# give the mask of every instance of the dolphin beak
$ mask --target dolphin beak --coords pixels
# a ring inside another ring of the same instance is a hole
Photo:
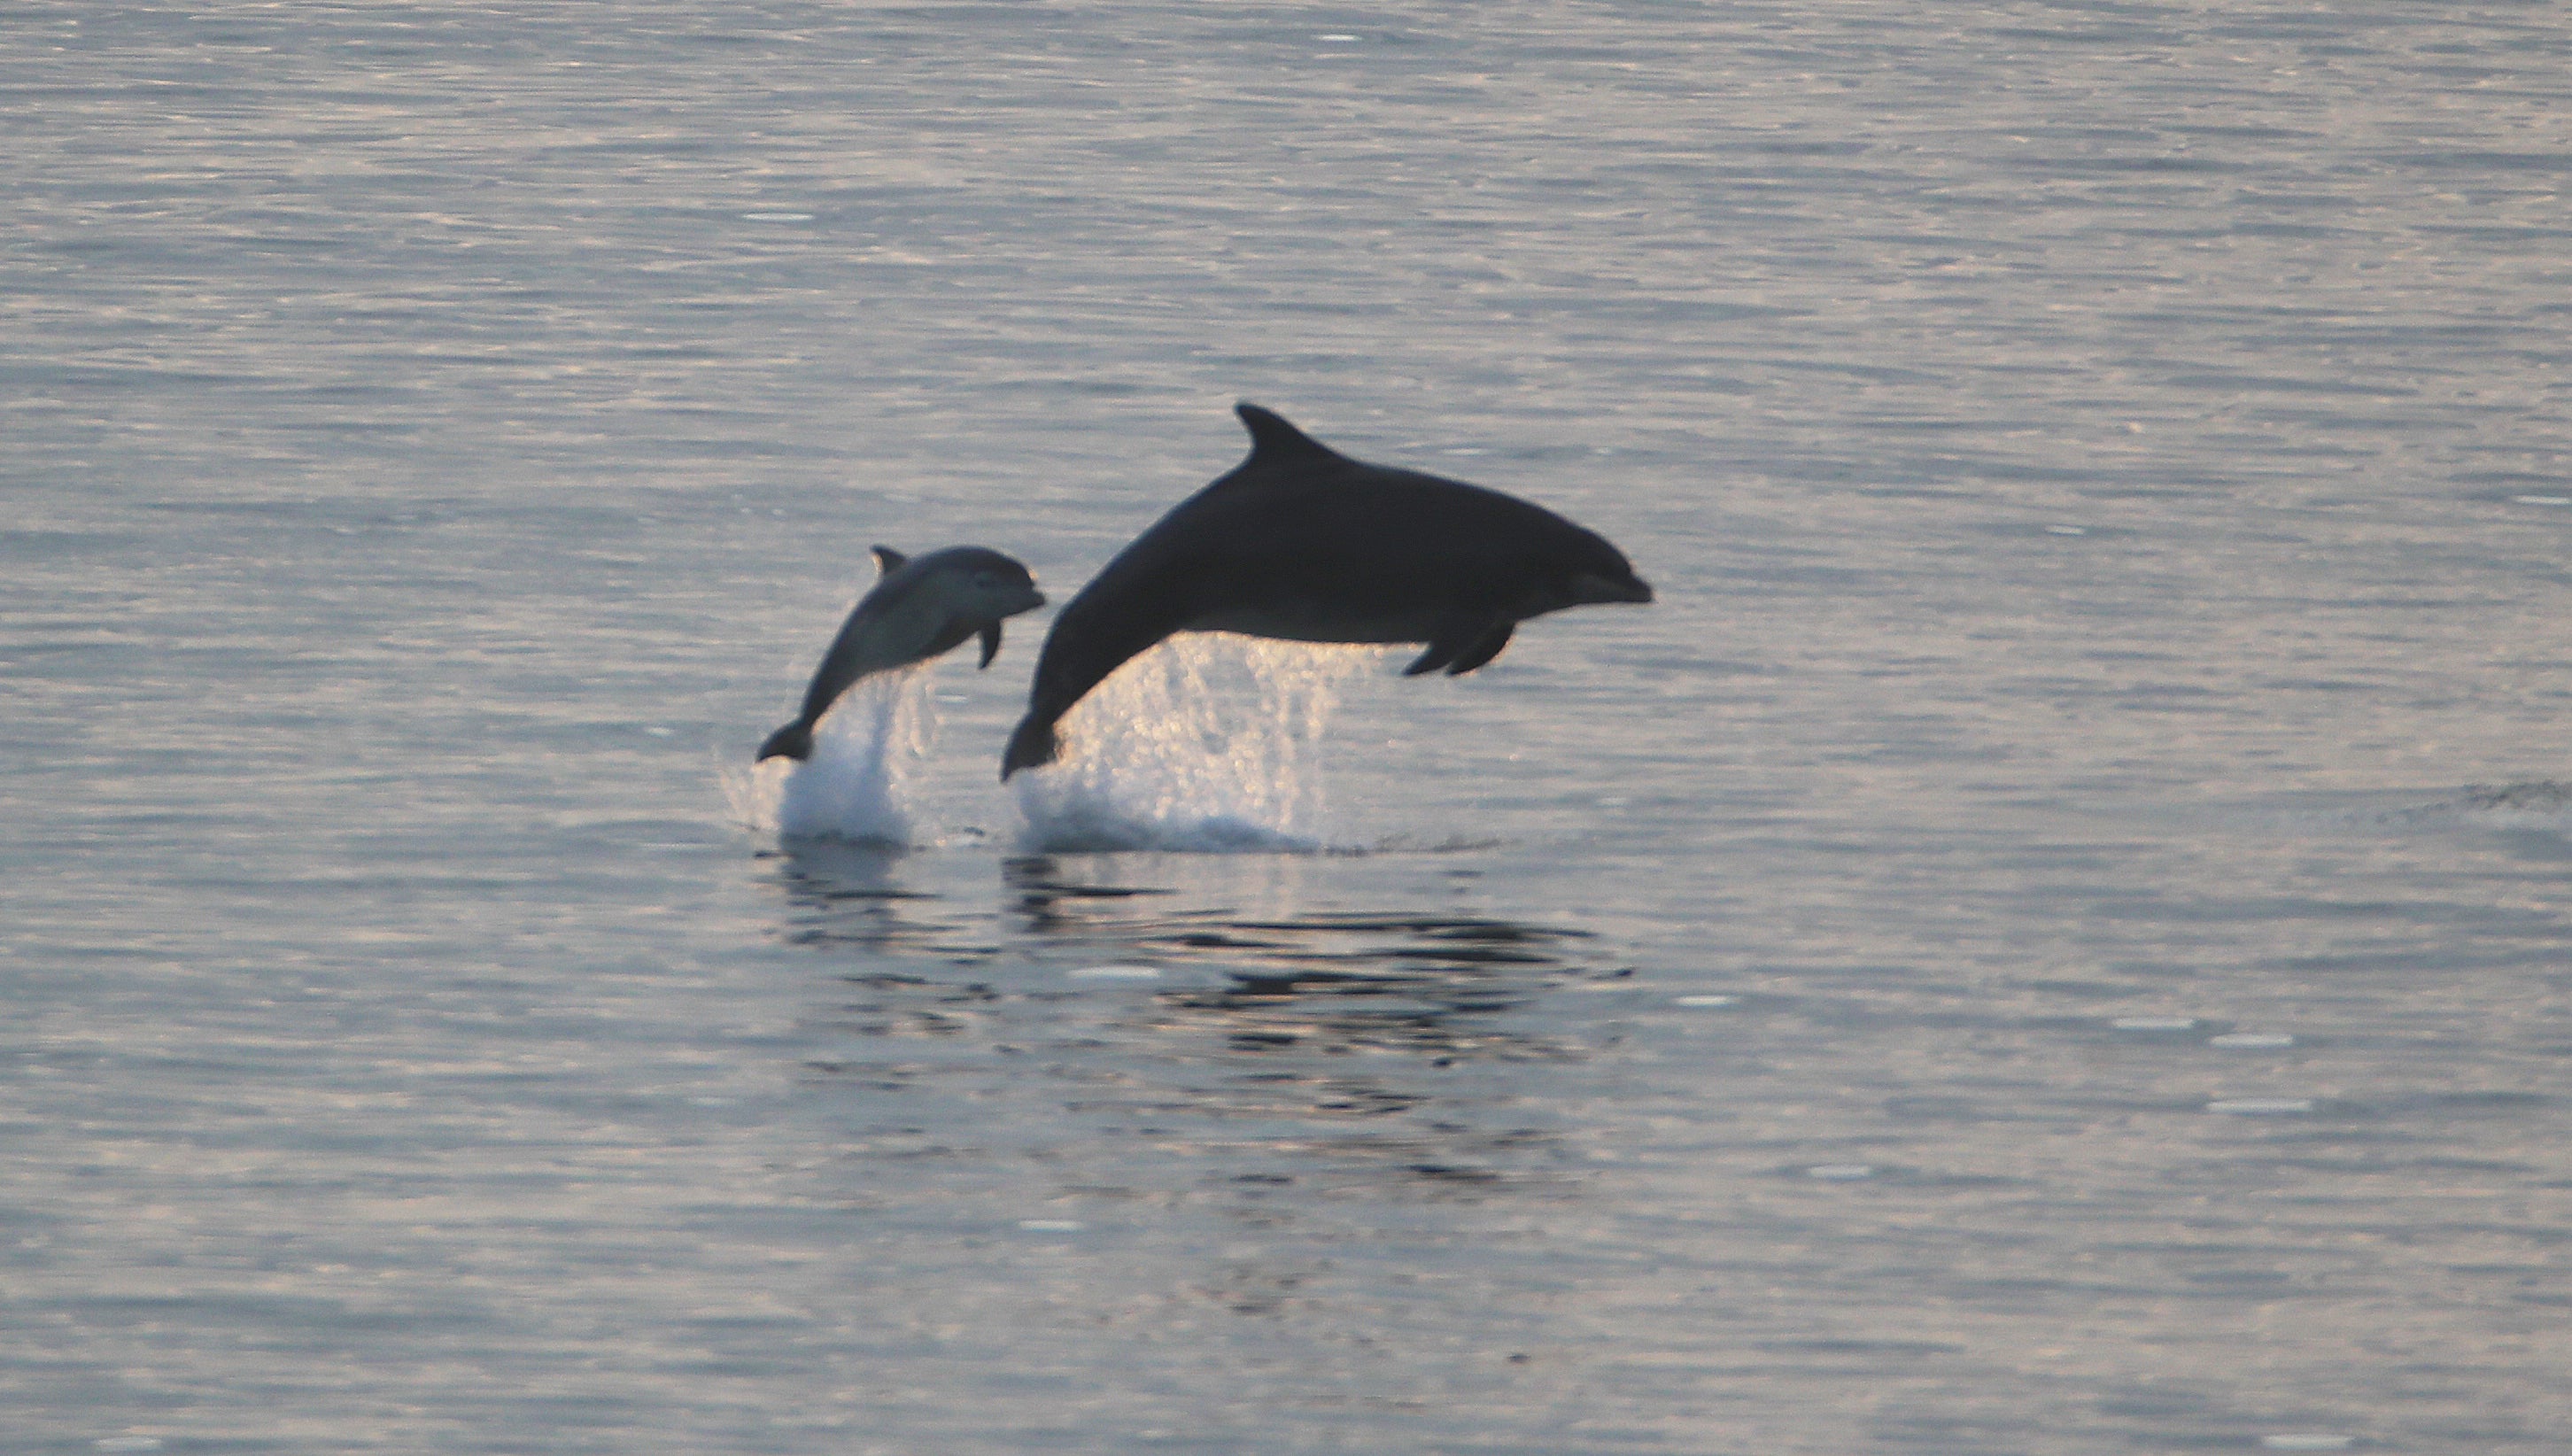
[[[1571,584],[1577,604],[1623,603],[1649,603],[1654,599],[1652,590],[1642,579],[1629,573],[1621,581],[1587,572],[1580,572],[1573,577]]]

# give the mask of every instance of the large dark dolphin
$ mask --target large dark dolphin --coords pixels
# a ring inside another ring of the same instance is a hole
[[[1246,461],[1175,507],[1115,556],[1056,617],[1041,650],[1026,712],[1007,744],[1000,777],[1056,758],[1056,720],[1118,666],[1176,632],[1222,631],[1311,642],[1427,644],[1404,674],[1471,672],[1499,654],[1518,622],[1579,604],[1651,601],[1652,592],[1610,542],[1549,510],[1498,491],[1405,469],[1368,464],[1336,453],[1270,410],[1245,402],[1236,406],[1253,439]]]
[[[845,621],[811,682],[798,718],[775,732],[761,748],[758,758],[808,759],[813,749],[813,730],[840,695],[861,678],[941,655],[978,633],[982,642],[980,665],[986,669],[1001,645],[1001,620],[1045,603],[1025,565],[1007,555],[977,546],[954,546],[909,559],[891,547],[872,547],[882,576]]]

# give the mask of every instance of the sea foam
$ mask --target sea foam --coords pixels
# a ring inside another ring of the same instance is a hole
[[[912,846],[919,828],[906,792],[935,746],[939,724],[930,689],[929,663],[867,677],[850,687],[817,728],[810,760],[770,759],[745,772],[727,772],[724,783],[737,817],[755,830],[791,839],[828,839],[906,847]]]

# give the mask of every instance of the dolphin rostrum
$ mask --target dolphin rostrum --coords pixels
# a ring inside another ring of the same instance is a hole
[[[1520,621],[1581,604],[1651,601],[1652,592],[1607,539],[1533,503],[1488,488],[1341,456],[1266,408],[1245,402],[1236,406],[1253,439],[1248,459],[1175,507],[1123,549],[1061,610],[1044,641],[1024,715],[1005,748],[1001,778],[1057,757],[1056,721],[1119,665],[1176,632],[1222,631],[1310,642],[1427,644],[1404,674],[1471,672],[1502,652]]]
[[[949,547],[911,559],[883,544],[872,548],[881,573],[879,581],[857,604],[835,638],[808,688],[799,717],[772,734],[757,757],[808,760],[813,750],[813,730],[836,700],[859,679],[939,656],[978,633],[981,644],[980,666],[987,667],[1001,646],[1001,620],[1045,603],[1025,565],[1006,555],[978,546]]]

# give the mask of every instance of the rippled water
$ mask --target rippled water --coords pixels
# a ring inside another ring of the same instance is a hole
[[[2572,26],[2543,5],[69,5],[30,0],[0,20],[8,230],[0,254],[0,1422],[12,1451],[2554,1452],[2572,1421],[2566,871],[2572,864],[2567,173]],[[1397,655],[1197,641],[1141,664],[1081,720],[1070,766],[995,782],[1044,613],[982,674],[964,655],[862,692],[802,779],[749,765],[872,569],[866,547],[987,543],[1031,562],[1058,603],[1161,509],[1238,459],[1243,396],[1361,457],[1455,474],[1543,500],[1622,544],[1660,600],[1548,617],[1469,678],[1399,680]]]

